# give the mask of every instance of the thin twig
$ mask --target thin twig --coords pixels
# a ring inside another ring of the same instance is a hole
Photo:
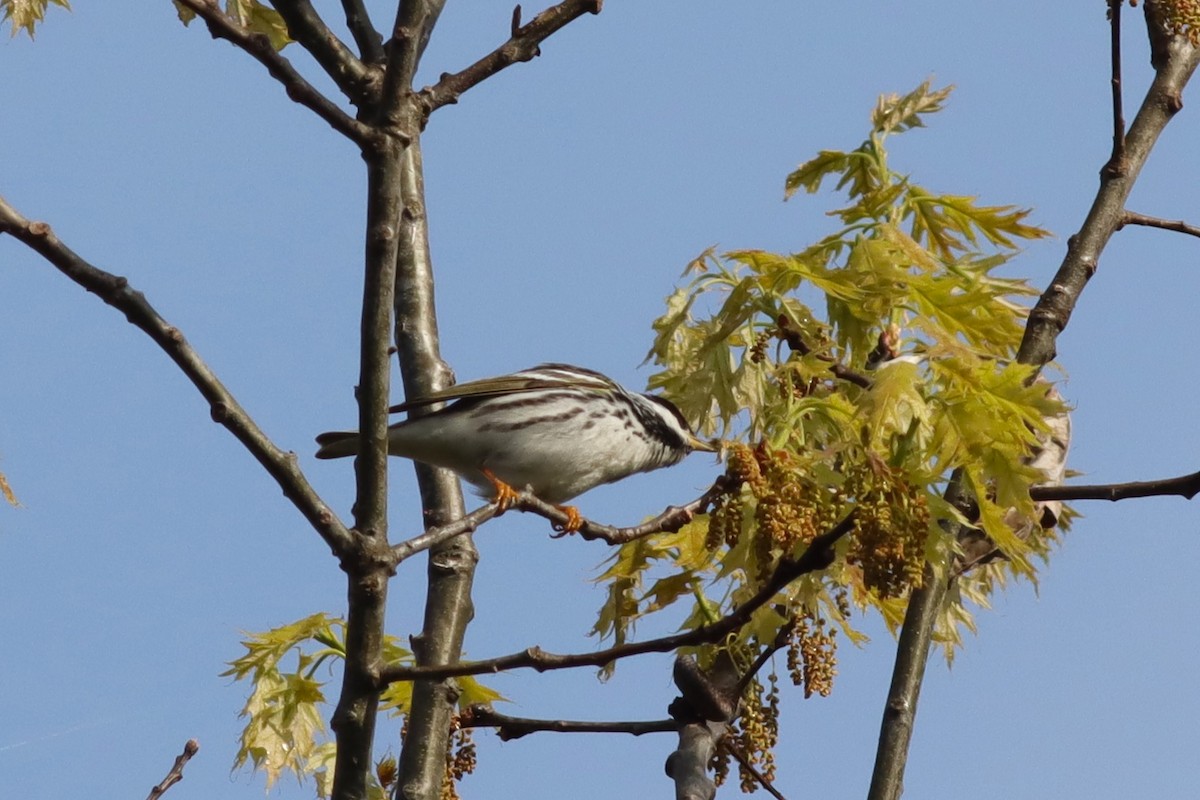
[[[1200,237],[1200,227],[1190,225],[1181,220],[1167,220],[1126,210],[1123,215],[1118,225],[1118,229],[1130,224],[1152,227],[1183,233],[1193,236]]]
[[[865,389],[869,389],[873,383],[870,378],[840,363],[830,355],[824,354],[816,354],[816,359],[829,364],[829,371],[836,377]],[[780,315],[777,320],[777,325],[780,334],[790,349],[804,356],[814,353],[800,333],[790,326],[786,316]]]
[[[142,293],[131,288],[126,279],[93,266],[60,241],[47,223],[29,221],[0,197],[0,233],[7,233],[31,248],[73,281],[123,313],[128,321],[146,333],[178,366],[209,403],[212,418],[231,432],[278,483],[284,493],[339,557],[350,551],[353,540],[345,526],[311,486],[297,464],[296,455],[278,448],[240,405],[186,340],[181,332],[161,317]]]
[[[270,75],[283,85],[289,98],[313,111],[333,128],[360,145],[372,136],[372,128],[355,120],[314,87],[297,72],[290,62],[273,48],[266,36],[250,32],[221,9],[214,0],[177,0],[204,20],[211,36],[229,41],[265,66]]]
[[[701,496],[680,506],[671,506],[655,517],[639,525],[619,528],[584,519],[581,527],[573,533],[586,540],[600,540],[613,545],[623,544],[657,533],[677,531],[699,514],[705,513],[715,500],[729,489],[730,479],[722,474]],[[528,492],[522,492],[513,506],[514,509],[537,514],[551,521],[557,530],[561,532],[568,518],[566,513],[559,507],[540,500]]]
[[[289,36],[307,50],[347,97],[358,106],[368,102],[382,77],[382,70],[366,67],[343,42],[330,30],[309,0],[274,0],[273,4],[287,25]]]
[[[1125,150],[1125,124],[1122,103],[1121,56],[1120,21],[1124,0],[1109,0],[1109,12],[1111,36],[1111,80],[1113,115],[1113,147],[1110,160],[1105,170],[1113,174],[1121,174],[1124,168]]]
[[[519,652],[491,659],[438,666],[392,665],[381,670],[380,688],[397,681],[493,673],[512,669],[529,668],[541,671],[603,665],[618,659],[653,652],[669,652],[681,647],[715,642],[746,624],[757,609],[772,601],[779,591],[801,576],[826,568],[833,560],[833,545],[853,528],[853,512],[829,531],[815,538],[804,553],[796,559],[781,561],[764,587],[755,595],[720,620],[686,632],[651,640],[620,645],[593,652],[570,654],[552,654],[535,646]]]
[[[358,47],[363,61],[376,66],[384,61],[384,54],[381,35],[372,23],[370,17],[363,0],[340,0],[345,13],[346,23]]]
[[[787,646],[791,638],[791,633],[796,623],[797,615],[792,615],[782,627],[777,631],[775,639],[769,646],[765,647],[752,664],[742,675],[738,684],[737,693],[739,697],[743,694],[750,683],[773,656],[777,652]]]
[[[651,733],[676,732],[680,723],[671,719],[644,721],[586,721],[550,720],[514,717],[502,714],[485,705],[475,705],[468,708],[460,718],[460,726],[465,727],[495,727],[500,739],[506,741],[516,739],[532,733],[545,732],[570,733],[622,733],[638,736]]]
[[[424,89],[420,93],[427,105],[426,114],[448,104],[456,103],[461,94],[515,63],[530,61],[540,54],[540,44],[572,21],[585,14],[599,14],[602,7],[602,0],[565,0],[539,13],[525,25],[519,25],[519,12],[515,12],[510,38],[498,48],[460,72],[443,74],[437,83]]]
[[[635,526],[619,528],[584,519],[581,528],[572,532],[587,540],[600,540],[612,544],[622,544],[657,533],[677,531],[697,515],[706,512],[716,498],[727,490],[730,479],[722,474],[703,495],[684,505],[670,507],[652,519]],[[391,547],[393,564],[397,564],[410,557],[464,533],[474,532],[480,525],[502,514],[497,503],[491,503],[444,525],[430,528],[421,534]],[[570,535],[562,530],[570,517],[561,507],[541,500],[527,490],[519,493],[508,509],[536,514],[549,520],[558,532],[555,537]]]
[[[1031,498],[1038,501],[1106,500],[1110,501],[1157,496],[1180,496],[1190,500],[1200,492],[1200,472],[1169,478],[1150,481],[1092,485],[1037,486],[1030,489]]]
[[[199,745],[196,739],[189,739],[180,755],[176,757],[173,765],[163,780],[150,790],[147,800],[158,800],[169,788],[183,779],[183,768],[199,750]]]
[[[718,747],[733,756],[746,771],[750,773],[761,786],[777,800],[786,800],[786,798],[760,770],[741,752],[739,748],[732,744],[729,738],[725,737],[718,743]]]

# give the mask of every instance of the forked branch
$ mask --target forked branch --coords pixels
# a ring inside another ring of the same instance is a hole
[[[283,85],[289,98],[311,110],[338,132],[360,145],[371,137],[371,129],[350,116],[301,76],[289,61],[276,51],[265,36],[251,32],[222,10],[215,0],[177,0],[180,4],[192,11],[204,21],[213,38],[225,39],[261,63],[273,77]]]
[[[382,75],[380,70],[367,67],[354,54],[328,27],[309,0],[274,0],[273,5],[286,23],[290,37],[308,51],[344,94],[357,105],[363,105],[368,102]]]
[[[461,94],[504,69],[518,62],[527,62],[540,55],[540,44],[575,19],[585,14],[599,14],[602,8],[602,0],[565,0],[540,13],[525,25],[520,24],[520,5],[515,8],[510,38],[498,48],[460,72],[443,74],[436,84],[422,90],[421,94],[427,106],[427,114],[445,105],[456,103]]]

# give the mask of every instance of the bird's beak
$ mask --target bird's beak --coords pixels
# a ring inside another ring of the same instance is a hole
[[[705,452],[717,452],[719,449],[717,445],[711,442],[702,440],[693,435],[689,435],[688,444],[691,450]]]

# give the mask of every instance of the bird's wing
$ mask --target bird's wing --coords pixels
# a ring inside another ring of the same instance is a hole
[[[445,402],[464,398],[506,395],[553,388],[589,388],[599,390],[611,389],[616,385],[602,374],[582,368],[559,364],[544,364],[508,375],[465,382],[389,407],[389,413],[397,413],[439,402]]]

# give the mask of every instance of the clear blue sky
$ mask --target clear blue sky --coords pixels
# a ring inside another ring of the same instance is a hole
[[[584,364],[641,387],[652,319],[687,261],[708,245],[796,250],[830,229],[828,196],[782,202],[783,175],[820,149],[856,146],[878,93],[909,90],[926,77],[959,87],[932,127],[896,139],[891,163],[933,189],[1035,208],[1033,220],[1059,237],[1030,247],[1011,269],[1044,287],[1090,203],[1111,141],[1104,3],[656,3],[609,0],[601,16],[581,19],[543,46],[543,57],[492,79],[434,117],[424,141],[443,351],[462,379],[496,374],[551,359]],[[13,241],[0,238],[0,462],[24,508],[0,507],[0,772],[7,797],[143,797],[190,736],[203,746],[170,798],[258,797],[262,779],[230,772],[245,689],[218,677],[244,630],[260,630],[343,604],[343,577],[322,543],[161,352],[138,330]],[[311,459],[313,434],[353,422],[364,181],[357,152],[285,95],[255,62],[198,26],[184,30],[169,2],[77,1],[73,14],[53,8],[36,41],[0,39],[0,194],[99,266],[127,276],[186,336],[279,445],[296,450],[320,491],[343,513],[350,511],[351,464]],[[934,662],[925,686],[906,781],[909,797],[1173,797],[1196,785],[1200,728],[1197,507],[1177,498],[1089,506],[1034,590],[1020,583],[999,599],[951,670]],[[1195,298],[1200,295],[1199,243],[1178,235],[1132,228],[1116,236],[1059,347],[1076,429],[1070,466],[1097,482],[1153,478],[1197,470]],[[483,531],[470,656],[499,655],[534,644],[561,651],[583,649],[601,595],[589,584],[605,548],[573,539],[550,541],[543,520],[511,516]],[[862,797],[868,781],[895,646],[876,622],[864,622],[874,640],[862,649],[843,648],[833,697],[787,700],[778,784],[788,797]],[[480,733],[480,769],[463,784],[464,797],[659,797],[671,792],[661,769],[673,739],[538,736],[504,744]],[[667,659],[624,665],[607,685],[588,673],[497,677],[516,714],[553,717],[659,718],[673,695]],[[1135,190],[1132,209],[1200,223],[1198,120],[1190,96]],[[464,66],[505,38],[512,1],[451,0],[426,55],[424,79]],[[719,468],[696,455],[683,466],[585,495],[584,514],[622,524],[694,496]],[[393,581],[389,629],[404,637],[420,624],[424,566],[414,560]],[[1140,13],[1127,13],[1128,117],[1150,77]],[[391,511],[395,532],[415,531],[418,517],[411,471],[396,462]],[[276,797],[312,796],[285,779]],[[315,76],[300,49],[285,53]]]

